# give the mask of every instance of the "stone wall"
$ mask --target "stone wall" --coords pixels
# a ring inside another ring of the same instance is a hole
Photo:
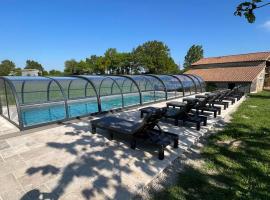
[[[263,70],[257,77],[255,81],[256,81],[256,92],[259,92],[263,90],[264,84],[265,74],[265,70]]]

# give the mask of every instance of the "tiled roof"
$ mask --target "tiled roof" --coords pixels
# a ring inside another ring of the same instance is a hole
[[[197,75],[201,77],[207,82],[252,82],[265,67],[262,63],[261,65],[248,67],[233,67],[219,68],[199,69],[192,69],[187,71],[186,73],[188,74],[192,74]]]
[[[235,55],[223,56],[219,57],[215,57],[203,58],[196,62],[191,65],[197,65],[214,64],[223,63],[242,62],[259,61],[263,61],[270,60],[270,52],[259,52],[255,53],[243,54]]]

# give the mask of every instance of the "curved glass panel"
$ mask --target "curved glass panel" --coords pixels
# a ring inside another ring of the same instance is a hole
[[[2,112],[0,112],[4,117],[9,118],[8,108],[6,95],[5,82],[3,79],[0,79],[0,99],[1,109],[0,111]]]
[[[115,88],[115,86],[113,85],[117,84],[120,88],[123,95],[123,101],[124,107],[132,106],[140,104],[140,95],[139,90],[136,85],[132,80],[132,79],[122,76],[109,76],[116,82],[114,82],[112,87]]]
[[[167,92],[167,96],[168,100],[169,98],[173,98],[183,96],[183,89],[181,84],[179,80],[176,78],[172,76],[166,75],[154,75],[160,78],[162,80],[166,87]]]
[[[183,75],[186,76],[189,80],[190,84],[191,82],[190,89],[190,93],[191,95],[196,93],[196,84],[194,80],[189,76],[185,74]]]
[[[110,77],[104,76],[81,76],[91,81],[94,84],[100,98],[101,108],[102,111],[106,111],[123,107],[123,97],[121,89],[119,85],[115,80]]]
[[[181,80],[182,83],[184,88],[185,94],[185,95],[189,95],[194,93],[195,91],[195,86],[193,81],[192,80],[192,79],[185,75],[173,75],[176,77],[180,80]]]
[[[98,100],[97,95],[95,91],[95,88],[85,79],[77,77],[51,77],[55,80],[60,84],[63,89],[65,95],[67,99],[68,115],[69,118],[85,116],[85,115],[94,113],[98,112]]]
[[[6,92],[8,104],[9,115],[9,119],[14,122],[18,125],[19,125],[19,122],[17,108],[16,101],[11,89],[8,83],[6,83]]]
[[[205,89],[206,85],[203,79],[201,79],[203,78],[197,75],[192,75],[194,76],[198,79],[201,85],[201,91],[204,92],[205,92]]]
[[[43,77],[5,77],[10,80],[15,87],[16,92],[18,96],[20,104],[30,104],[43,103],[53,101],[59,101],[64,100],[64,98],[61,92],[61,90],[58,85],[55,87],[52,95],[50,97],[49,92],[49,88],[51,84],[55,85],[54,81],[51,79]]]
[[[135,75],[131,76],[128,77],[130,77],[136,82],[140,90],[142,97],[142,103],[148,102],[152,102],[162,100],[164,100],[166,96],[165,91],[165,89],[162,83],[156,78],[151,76],[143,75]]]
[[[196,93],[202,92],[201,85],[199,79],[196,79],[198,78],[193,75],[189,74],[186,74],[195,82],[196,88]]]
[[[64,104],[65,98],[61,92],[61,88],[57,85],[55,81],[49,78],[41,77],[4,77],[7,79],[13,84],[18,97],[18,101],[20,105],[21,115],[23,124],[21,126],[25,127],[57,121],[62,120],[66,118],[66,112]],[[12,113],[15,113],[14,116],[17,116],[13,108]],[[57,103],[57,106],[54,105]]]

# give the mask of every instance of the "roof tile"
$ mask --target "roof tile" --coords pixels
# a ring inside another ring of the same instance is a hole
[[[215,57],[203,58],[196,62],[191,65],[197,65],[213,64],[224,63],[241,62],[260,61],[265,61],[270,59],[270,52],[256,52],[258,53],[241,54],[237,55],[223,56],[219,57]]]
[[[233,67],[219,68],[199,69],[192,69],[187,71],[186,73],[188,74],[192,74],[200,76],[205,80],[203,81],[214,82],[252,82],[265,67],[263,64],[261,64],[257,66],[245,67]]]

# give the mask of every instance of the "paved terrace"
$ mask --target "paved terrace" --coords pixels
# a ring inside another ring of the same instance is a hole
[[[115,140],[111,141],[108,138],[108,134],[98,129],[98,134],[93,135],[89,131],[89,119],[83,119],[79,121],[69,122],[62,125],[56,125],[48,127],[44,130],[36,130],[23,135],[0,140],[0,200],[21,199],[21,200],[44,199],[78,200],[83,199],[130,199],[136,193],[152,180],[186,149],[189,147],[208,131],[213,128],[214,124],[222,122],[243,100],[230,107],[225,111],[217,119],[210,118],[209,122],[207,127],[203,127],[199,132],[195,130],[195,126],[190,124],[185,127],[177,127],[167,123],[160,123],[165,130],[179,134],[180,138],[180,148],[176,149],[171,148],[167,148],[165,154],[165,159],[161,161],[157,158],[156,148],[153,148],[147,144],[138,144],[137,150],[132,150],[129,146],[129,141],[115,136]],[[140,120],[138,109],[134,109],[128,111],[117,113],[117,115],[129,119],[136,120]],[[154,104],[154,106],[159,107],[165,106],[165,102]]]

